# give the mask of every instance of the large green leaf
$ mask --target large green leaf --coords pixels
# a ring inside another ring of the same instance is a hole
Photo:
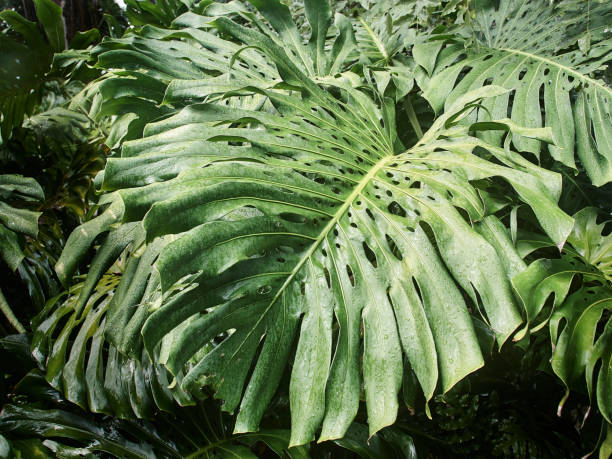
[[[40,84],[43,76],[50,68],[53,52],[35,22],[28,21],[14,11],[7,10],[0,12],[0,19],[7,22],[22,38],[21,42],[4,34],[0,34],[0,140],[4,141],[9,138],[14,127],[21,124],[26,114],[30,114],[41,99]]]
[[[132,299],[134,287],[140,287],[139,276],[147,280],[152,260],[157,255],[160,244],[151,244],[141,260],[134,256],[121,271],[121,263],[113,264],[116,258],[126,249],[128,255],[138,249],[142,234],[137,225],[127,224],[112,231],[93,259],[86,281],[73,286],[67,296],[63,294],[49,301],[46,307],[33,322],[34,334],[32,341],[33,354],[40,364],[45,366],[47,382],[63,393],[65,398],[92,412],[110,414],[123,418],[151,418],[156,410],[173,411],[175,402],[181,405],[194,404],[193,400],[178,387],[170,389],[167,370],[157,364],[153,364],[146,354],[139,355],[137,360],[120,354],[112,343],[105,342],[104,331],[107,326],[112,327],[115,323],[108,323],[107,313],[126,296]],[[131,290],[116,287],[121,278],[123,286],[131,286]]]
[[[44,193],[40,185],[32,178],[14,174],[2,174],[0,178],[0,256],[12,271],[17,270],[25,256],[22,248],[24,235],[36,237],[38,233],[38,219],[42,213],[26,208],[30,202],[44,199]],[[0,289],[0,309],[14,327],[21,333],[25,330],[11,309],[9,304]]]
[[[575,221],[575,225],[573,230],[568,239],[573,248],[576,250],[585,261],[596,268],[606,277],[608,281],[612,282],[612,234],[603,235],[605,224],[606,222],[597,223],[598,217],[598,212],[596,208],[589,207],[583,209],[574,215]]]
[[[553,158],[575,169],[575,153],[594,184],[599,186],[612,180],[612,123],[609,115],[612,108],[612,90],[601,78],[601,72],[610,61],[612,42],[609,25],[612,18],[612,9],[609,2],[559,2],[510,0],[501,2],[479,0],[474,2],[475,18],[465,32],[468,38],[442,36],[416,46],[412,54],[419,65],[417,78],[425,96],[438,113],[466,92],[487,84],[500,85],[514,91],[485,102],[480,116],[498,118],[509,116],[518,124],[533,127],[548,126],[552,128],[555,144],[547,147]],[[515,136],[513,140],[518,150],[532,153],[539,157],[542,145],[539,141]],[[438,40],[446,40],[444,48],[440,48]]]
[[[529,324],[533,332],[548,324],[553,352],[551,362],[553,370],[566,386],[567,391],[559,406],[560,412],[570,394],[570,388],[581,387],[586,383],[589,398],[595,401],[606,422],[610,423],[612,418],[612,400],[610,396],[612,384],[611,364],[612,354],[612,322],[609,315],[612,310],[612,285],[610,281],[609,259],[612,254],[609,235],[603,237],[604,224],[597,224],[597,209],[586,208],[574,215],[576,223],[568,239],[568,243],[559,259],[540,259],[535,261],[525,270],[514,277],[512,282],[520,296],[525,299]]]
[[[568,297],[561,307],[556,310],[551,317],[550,330],[554,351],[551,362],[553,369],[568,388],[577,384],[582,376],[585,380],[590,399],[596,399],[599,410],[608,423],[612,423],[612,371],[612,322],[609,318],[612,307],[612,288],[603,286],[587,286]]]
[[[203,79],[204,86],[217,77],[204,68],[236,61],[236,55],[277,71],[279,85],[250,74],[251,64],[239,71],[231,96],[243,91],[266,98],[266,107],[224,103],[219,97],[191,105],[178,102],[173,115],[144,126],[142,138],[124,142],[120,156],[111,157],[98,182],[105,194],[99,203],[107,209],[73,233],[57,266],[59,276],[68,282],[82,256],[95,239],[108,232],[107,240],[99,249],[78,305],[70,305],[71,322],[88,324],[94,310],[87,306],[94,285],[127,244],[131,275],[124,274],[105,316],[104,337],[122,354],[138,360],[145,357],[165,366],[175,378],[173,385],[196,395],[203,384],[212,388],[228,412],[238,411],[236,432],[255,431],[290,361],[292,365],[289,391],[292,421],[291,445],[307,444],[322,425],[320,440],[342,438],[358,411],[363,382],[370,435],[395,421],[405,356],[428,401],[438,386],[445,391],[484,363],[469,310],[481,315],[501,346],[522,322],[510,282],[520,260],[506,230],[489,206],[484,186],[495,178],[506,185],[504,193],[527,204],[550,239],[561,248],[574,222],[557,207],[561,177],[531,164],[509,148],[500,148],[472,135],[469,127],[456,124],[486,96],[506,93],[502,87],[488,86],[460,97],[433,125],[419,143],[406,151],[396,137],[394,108],[386,98],[379,108],[367,95],[329,77],[319,87],[316,69],[324,63],[316,38],[308,48],[290,24],[286,9],[261,10],[277,31],[248,29],[222,16],[212,23],[224,37],[233,37],[235,44],[204,30],[189,28],[181,30],[143,29],[142,35],[105,42],[99,65],[131,69],[143,64],[144,73],[167,82]],[[504,119],[470,126],[475,131],[487,130],[550,141],[550,129],[524,129]],[[114,88],[114,94],[138,89],[120,70],[96,83]],[[141,239],[117,234],[129,228],[144,232]],[[328,21],[312,13],[321,34]],[[217,46],[224,54],[212,57],[204,48]],[[171,58],[171,49],[190,60]],[[213,90],[221,96],[228,87]]]
[[[171,21],[175,30],[168,30],[146,25],[140,30],[133,31],[121,39],[103,42],[92,51],[98,60],[97,66],[107,70],[108,74],[86,89],[82,95],[73,101],[73,105],[89,105],[91,117],[99,120],[103,117],[120,116],[122,122],[114,124],[107,144],[114,149],[122,139],[127,140],[140,137],[147,122],[169,115],[171,108],[176,109],[203,100],[244,108],[261,108],[265,102],[265,96],[252,90],[252,86],[263,88],[273,87],[281,82],[276,67],[257,53],[252,46],[233,42],[221,37],[213,27],[216,18],[240,14],[240,18],[267,29],[270,37],[288,50],[287,56],[299,65],[307,68],[310,76],[324,77],[339,72],[354,43],[351,25],[347,18],[337,14],[335,21],[338,32],[332,41],[325,41],[331,18],[331,11],[327,2],[309,2],[307,10],[309,20],[316,26],[311,36],[311,47],[304,46],[286,7],[277,1],[253,2],[276,31],[271,30],[263,21],[237,2],[226,4],[203,2]],[[167,8],[171,2],[154,5],[146,1],[135,2],[142,8],[161,9]],[[201,9],[206,16],[196,14]]]
[[[12,431],[24,434],[71,439],[88,444],[87,452],[104,451],[119,457],[134,458],[150,458],[155,457],[149,444],[135,443],[122,436],[116,435],[112,437],[101,427],[86,419],[74,414],[60,410],[41,410],[33,408],[7,405],[3,410],[0,420],[0,426],[5,431]]]
[[[232,418],[220,412],[219,404],[213,400],[200,401],[197,405],[179,409],[174,413],[156,412],[154,422],[146,420],[125,420],[107,416],[92,414],[66,402],[61,395],[51,388],[37,370],[30,370],[11,391],[14,404],[6,404],[0,414],[0,448],[3,457],[97,457],[102,451],[111,456],[120,458],[137,457],[189,458],[225,457],[229,451],[239,452],[241,457],[257,457],[253,452],[276,453],[279,457],[308,458],[308,447],[288,448],[289,431],[285,429],[263,429],[259,432],[231,435]],[[10,359],[21,357],[28,364],[27,357],[11,349],[17,340],[6,340],[3,355]],[[19,347],[25,343],[19,338]]]

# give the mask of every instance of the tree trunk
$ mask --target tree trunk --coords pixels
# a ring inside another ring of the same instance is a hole
[[[99,0],[63,0],[64,15],[67,41],[69,42],[76,33],[80,31],[85,31],[98,26],[101,18],[101,14],[99,6]]]
[[[63,13],[66,43],[70,43],[75,34],[79,31],[85,31],[99,26],[102,15],[99,4],[99,0],[52,0],[57,4],[63,8]],[[25,15],[28,20],[36,21],[35,9],[33,0],[22,0],[22,4]]]
[[[21,0],[23,10],[25,18],[31,21],[36,21],[35,7],[34,6],[33,0]]]

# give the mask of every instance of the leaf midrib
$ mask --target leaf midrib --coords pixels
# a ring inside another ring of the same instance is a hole
[[[389,56],[382,42],[378,36],[368,24],[360,17],[359,20],[362,25],[368,34],[371,38],[376,47],[383,57],[386,63],[389,59]]]
[[[386,156],[377,162],[362,180],[358,184],[342,205],[327,224],[315,241],[314,240],[309,249],[300,260],[288,278],[279,290],[269,305],[273,305],[301,268],[331,231],[355,200],[378,172],[382,169],[392,156]]]
[[[348,209],[378,172],[383,169],[387,162],[395,157],[392,155],[388,155],[379,160],[363,178],[354,189],[331,219],[323,229],[318,237],[312,243],[309,249],[301,258],[261,315],[244,339],[234,352],[229,360],[230,361],[241,351],[242,347],[252,333],[257,330],[260,323],[266,318],[267,314],[272,307],[284,293],[286,289],[294,279],[304,265],[311,257],[314,252],[327,237],[339,220],[344,216]]]
[[[539,61],[543,62],[549,65],[557,67],[567,73],[569,73],[581,80],[598,87],[612,97],[612,90],[605,85],[596,80],[589,77],[576,70],[566,66],[548,58],[524,51],[517,50],[512,48],[492,48],[493,50],[497,49],[497,50],[520,55]]]

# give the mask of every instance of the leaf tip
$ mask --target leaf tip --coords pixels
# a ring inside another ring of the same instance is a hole
[[[563,397],[559,403],[557,410],[557,416],[560,417],[562,416],[562,412],[564,405],[568,398],[570,394],[570,392],[569,388],[567,388]]]

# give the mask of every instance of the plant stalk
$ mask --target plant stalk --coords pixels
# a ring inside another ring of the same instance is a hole
[[[24,327],[17,318],[10,307],[3,294],[0,288],[0,309],[7,319],[10,324],[20,333],[25,333],[26,331]]]
[[[408,118],[419,140],[423,137],[423,132],[420,125],[415,112],[409,94],[404,99],[404,108],[408,116]]]

